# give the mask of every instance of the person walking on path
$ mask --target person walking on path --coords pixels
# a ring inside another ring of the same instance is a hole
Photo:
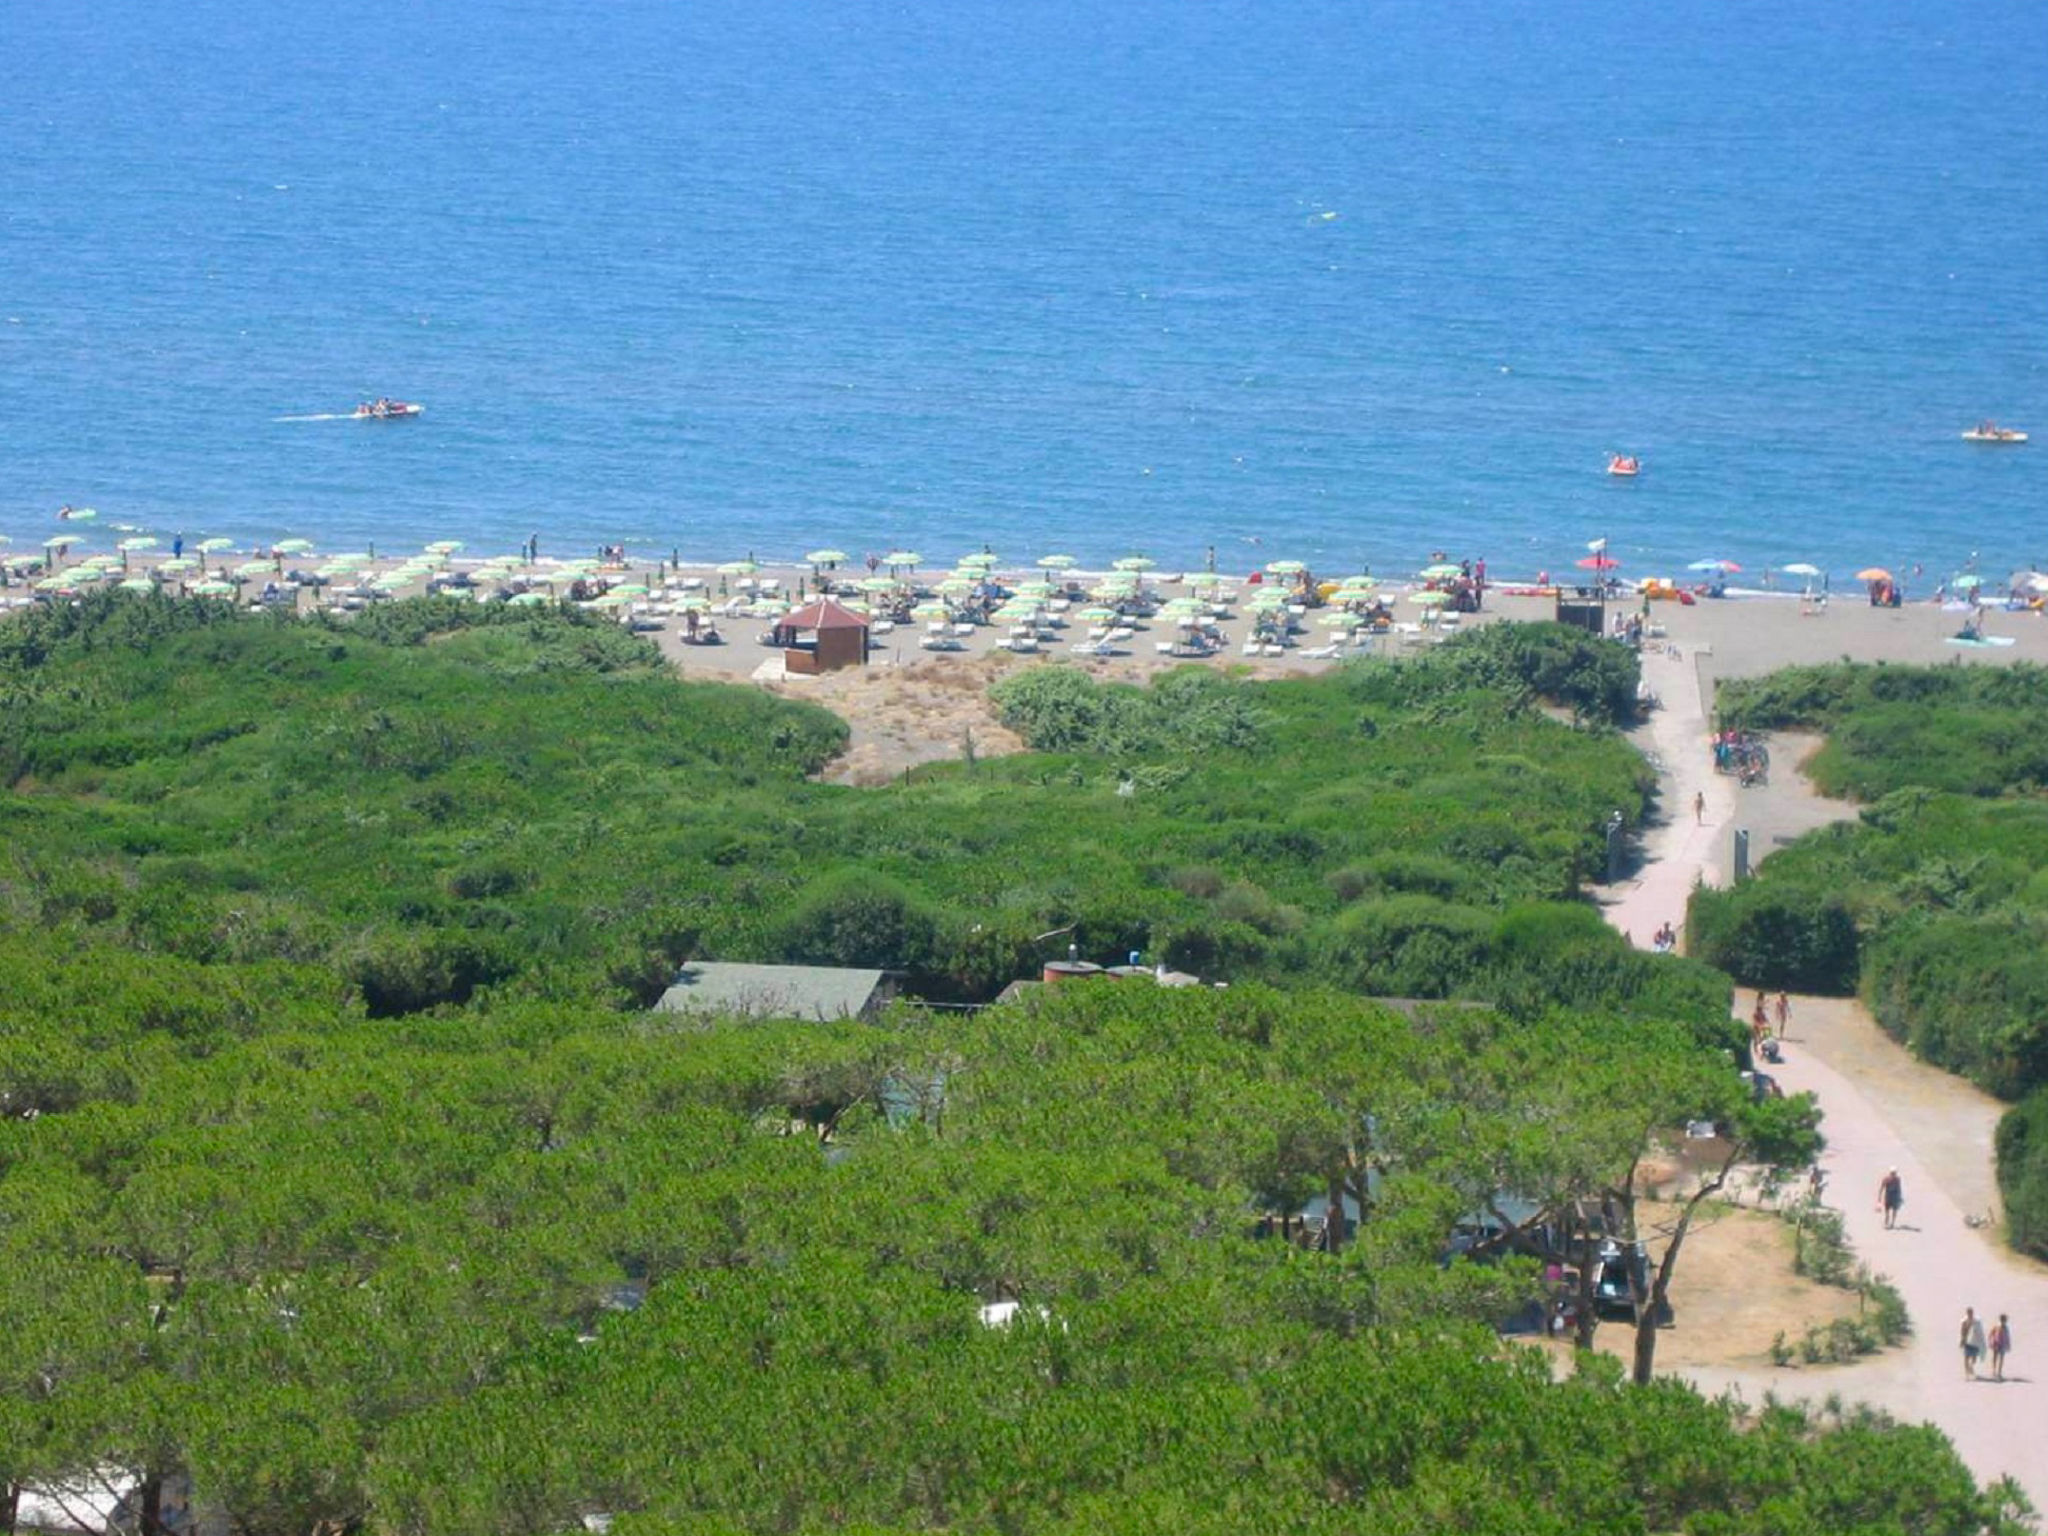
[[[1880,1180],[1878,1192],[1878,1204],[1883,1216],[1883,1226],[1888,1230],[1895,1228],[1899,1212],[1903,1204],[1903,1184],[1897,1168],[1892,1166]]]
[[[2004,1364],[2011,1347],[2011,1332],[2007,1314],[2001,1313],[1997,1322],[1990,1331],[1989,1344],[1992,1369],[1992,1379],[2001,1383],[2004,1379]]]
[[[1782,990],[1777,996],[1774,1006],[1775,1027],[1778,1038],[1784,1038],[1790,1011],[1789,996]]]
[[[1973,1308],[1966,1307],[1959,1327],[1959,1336],[1965,1379],[1976,1380],[1976,1364],[1985,1351],[1985,1333],[1981,1319],[1976,1316]]]
[[[1703,791],[1698,791],[1695,796],[1694,805],[1696,825],[1703,825],[1704,821],[1705,799]]]

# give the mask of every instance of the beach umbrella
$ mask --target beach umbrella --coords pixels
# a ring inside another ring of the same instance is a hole
[[[1114,570],[1128,572],[1140,572],[1155,569],[1157,562],[1144,556],[1128,556],[1116,560],[1111,564]]]
[[[1580,568],[1599,571],[1613,570],[1619,567],[1619,561],[1603,553],[1599,553],[1577,560],[1576,565]]]
[[[35,584],[35,590],[46,592],[70,592],[74,590],[75,583],[68,573],[41,578]]]
[[[615,585],[609,588],[607,595],[634,598],[640,598],[648,596],[650,590],[642,583],[625,583]]]
[[[1451,601],[1448,593],[1432,590],[1426,590],[1412,593],[1408,599],[1413,604],[1424,607],[1440,607]]]
[[[233,573],[236,578],[249,579],[274,574],[274,568],[270,561],[251,561],[238,566]]]
[[[118,584],[119,589],[139,593],[149,593],[156,590],[156,583],[147,577],[136,577],[124,580]]]
[[[1822,573],[1819,568],[1809,563],[1803,562],[1796,562],[1783,566],[1782,570],[1787,574],[1806,578],[1819,577]]]
[[[157,568],[160,573],[175,575],[194,570],[199,562],[189,557],[179,556],[162,561]]]
[[[976,552],[961,556],[956,563],[958,568],[986,572],[997,563],[997,556],[989,552]]]
[[[1220,587],[1229,584],[1229,578],[1214,572],[1201,572],[1187,577],[1187,585],[1192,589],[1197,590]]]
[[[877,576],[872,576],[863,579],[857,584],[858,590],[873,593],[895,592],[900,584],[892,578]]]
[[[124,551],[137,552],[157,548],[159,540],[153,537],[131,537],[119,541],[117,548]]]
[[[537,606],[549,602],[550,598],[545,594],[534,592],[524,592],[510,597],[505,600],[508,605],[527,607]]]
[[[1015,590],[1018,596],[1039,599],[1051,598],[1055,590],[1051,583],[1035,580],[1018,584]]]
[[[1441,562],[1425,567],[1419,574],[1426,580],[1441,580],[1457,578],[1463,574],[1463,568],[1456,564]]]
[[[426,553],[445,556],[462,550],[466,547],[463,542],[454,540],[443,540],[430,543],[424,546]],[[284,545],[279,545],[275,548],[283,549]]]
[[[807,553],[804,559],[815,567],[835,566],[850,559],[846,552],[835,549],[818,549]]]
[[[882,563],[891,567],[908,567],[915,568],[923,563],[923,556],[917,551],[896,550],[888,553],[882,558]]]
[[[68,547],[71,543],[78,542],[78,535],[60,535],[45,539],[42,543],[42,547],[46,549],[62,549]]]
[[[1071,568],[1076,562],[1076,557],[1069,554],[1056,553],[1040,557],[1036,563],[1041,569],[1054,570],[1065,570]]]
[[[234,541],[224,537],[212,537],[198,543],[195,548],[202,553],[217,553],[231,551],[235,548]]]
[[[1318,621],[1323,627],[1350,631],[1357,628],[1364,622],[1359,615],[1345,611],[1326,613]]]
[[[276,542],[272,547],[278,552],[287,555],[304,555],[312,552],[315,546],[312,541],[301,538],[292,538]]]
[[[737,560],[722,563],[715,568],[719,574],[729,576],[753,576],[759,569],[758,564],[751,560]]]
[[[1277,575],[1289,575],[1298,574],[1306,570],[1305,564],[1299,560],[1283,559],[1268,563],[1265,567],[1267,573]]]
[[[236,595],[236,589],[232,583],[219,580],[211,580],[198,583],[188,589],[192,595],[206,597],[232,597]]]
[[[1974,574],[1965,574],[1953,578],[1950,584],[1953,588],[1966,591],[1975,589],[1983,585],[1982,578]]]
[[[1893,580],[1892,574],[1884,568],[1870,567],[1856,572],[1855,580],[1869,582]]]
[[[980,584],[978,580],[966,577],[952,576],[937,583],[937,589],[941,594],[958,596],[971,594]]]
[[[341,567],[353,567],[370,563],[372,558],[367,552],[346,552],[334,554],[328,557],[329,564]]]
[[[927,622],[948,620],[951,616],[951,609],[944,602],[928,601],[916,605],[912,610],[913,618]]]

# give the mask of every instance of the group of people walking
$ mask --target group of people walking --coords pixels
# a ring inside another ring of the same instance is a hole
[[[1978,1380],[1978,1364],[1988,1353],[1990,1369],[1989,1381],[2001,1382],[2005,1380],[2005,1363],[2012,1347],[2012,1334],[2007,1314],[1999,1314],[1997,1322],[1987,1331],[1982,1320],[1971,1307],[1966,1307],[1960,1323],[1960,1341],[1965,1379]]]

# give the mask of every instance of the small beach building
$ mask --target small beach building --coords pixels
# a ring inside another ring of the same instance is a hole
[[[897,990],[885,972],[876,969],[699,961],[686,965],[655,1006],[660,1012],[734,1018],[819,1020],[870,1019],[878,1015]]]
[[[830,597],[821,597],[788,613],[776,626],[773,641],[783,648],[785,668],[791,674],[814,675],[852,666],[864,665],[869,656],[869,620]]]

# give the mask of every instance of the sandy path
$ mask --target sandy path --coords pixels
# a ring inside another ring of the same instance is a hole
[[[1876,1405],[1905,1420],[1934,1422],[1981,1478],[2013,1475],[2036,1503],[2048,1507],[2048,1367],[2028,1367],[2048,1345],[2048,1270],[2011,1254],[1992,1231],[1971,1229],[1964,1214],[1984,1214],[1996,1203],[1990,1142],[2001,1106],[1953,1076],[1923,1065],[1883,1034],[1853,1000],[1802,998],[1794,1002],[1785,1063],[1775,1072],[1789,1091],[1813,1091],[1825,1111],[1829,1203],[1842,1210],[1850,1242],[1873,1270],[1890,1278],[1905,1298],[1917,1331],[1904,1346],[1855,1365],[1809,1372],[1680,1366],[1679,1372],[1709,1391],[1735,1390],[1748,1400],[1840,1397]],[[1661,817],[1646,830],[1644,865],[1635,879],[1602,894],[1608,921],[1643,945],[1660,922],[1679,919],[1693,884],[1726,878],[1730,834],[1738,820],[1751,828],[1753,859],[1791,835],[1849,812],[1817,796],[1793,768],[1811,744],[1787,740],[1774,753],[1774,784],[1746,792],[1713,772],[1706,748],[1713,656],[1704,647],[1680,645],[1645,655],[1643,672],[1663,704],[1635,739],[1661,762]],[[1991,1319],[2009,1313],[2017,1350],[2005,1384],[1964,1379],[1956,1340],[1957,1322],[1966,1304]],[[1907,1194],[1905,1221],[1888,1232],[1874,1206],[1878,1180],[1891,1167],[1899,1168]],[[1705,817],[1691,813],[1695,794],[1705,795]]]

